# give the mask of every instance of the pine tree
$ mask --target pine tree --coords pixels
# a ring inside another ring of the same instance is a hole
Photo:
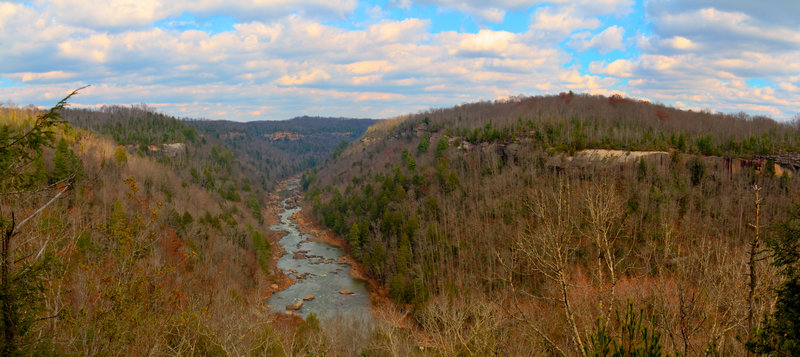
[[[33,210],[31,214],[19,221],[15,211],[18,207],[9,202],[21,202],[37,191],[47,190],[46,182],[41,182],[41,172],[37,169],[44,147],[53,147],[56,135],[56,127],[64,123],[59,112],[64,108],[68,99],[79,91],[75,90],[63,99],[47,112],[37,117],[29,127],[4,124],[0,128],[0,192],[5,194],[0,196],[0,229],[2,236],[2,244],[0,248],[0,334],[0,355],[7,356],[31,354],[37,339],[28,333],[44,311],[42,303],[42,292],[44,288],[43,273],[50,267],[52,260],[45,250],[46,244],[39,253],[19,260],[18,247],[12,249],[14,240],[34,217],[43,211],[65,193],[70,186],[51,187],[55,192],[50,199]]]
[[[793,208],[790,218],[777,226],[775,236],[767,241],[773,260],[772,264],[780,269],[780,274],[785,278],[777,290],[777,300],[774,313],[765,317],[760,327],[756,330],[755,335],[746,345],[748,350],[755,353],[779,356],[800,356],[800,204]]]

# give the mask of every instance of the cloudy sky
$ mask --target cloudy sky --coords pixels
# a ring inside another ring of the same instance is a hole
[[[71,101],[76,106],[146,103],[162,112],[178,116],[250,121],[309,115],[383,118],[430,108],[518,95],[556,94],[563,91],[599,94],[617,93],[686,108],[768,115],[782,121],[800,113],[800,0],[588,0],[566,1],[484,0],[106,0],[35,0],[0,2],[0,102],[50,106],[72,89],[88,84],[93,85]]]

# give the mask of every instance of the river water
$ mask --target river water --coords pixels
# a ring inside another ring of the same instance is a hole
[[[309,241],[310,236],[300,233],[296,222],[292,221],[292,215],[302,208],[290,206],[291,192],[297,188],[298,180],[293,180],[281,194],[285,198],[282,202],[283,212],[279,214],[280,224],[274,225],[270,229],[287,232],[279,242],[286,252],[277,262],[278,267],[297,281],[285,290],[276,292],[268,299],[267,304],[272,305],[272,311],[281,312],[286,311],[286,306],[301,301],[308,295],[315,296],[312,300],[304,301],[302,307],[296,312],[305,319],[311,311],[321,318],[342,317],[353,318],[364,321],[371,319],[369,295],[365,281],[353,278],[349,273],[351,267],[346,264],[338,262],[338,258],[344,256],[344,252],[339,248],[324,242]],[[351,294],[339,293],[345,289],[354,292]],[[298,252],[303,254],[295,256]]]

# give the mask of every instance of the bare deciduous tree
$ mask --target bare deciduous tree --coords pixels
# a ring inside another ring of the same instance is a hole
[[[515,248],[518,258],[522,259],[533,269],[557,284],[560,290],[560,301],[571,331],[572,337],[577,351],[584,351],[584,345],[576,323],[575,318],[568,291],[571,286],[569,282],[569,268],[570,260],[578,246],[576,239],[573,235],[574,217],[571,206],[572,193],[568,181],[560,184],[556,192],[547,192],[543,190],[537,190],[528,204],[533,216],[529,222],[527,232],[516,241]]]
[[[605,285],[609,286],[609,297],[607,319],[612,311],[617,279],[616,268],[620,262],[615,253],[614,244],[619,232],[619,222],[624,212],[620,201],[617,196],[613,185],[593,183],[584,192],[583,202],[585,207],[584,216],[589,228],[586,234],[592,239],[598,250],[598,269],[600,293],[602,298]],[[608,279],[603,277],[603,270],[608,270]],[[601,311],[603,307],[601,298]]]

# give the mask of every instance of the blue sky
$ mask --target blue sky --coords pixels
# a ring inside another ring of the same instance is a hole
[[[435,107],[445,107],[472,101],[501,99],[518,95],[556,94],[563,91],[605,95],[620,94],[689,109],[747,113],[787,120],[800,113],[800,27],[795,15],[800,13],[800,0],[749,1],[677,0],[579,0],[575,1],[471,0],[262,0],[240,1],[208,0],[111,0],[103,2],[64,0],[0,1],[0,101],[49,107],[73,88],[92,84],[71,102],[76,106],[145,103],[171,115],[244,121],[279,119],[308,115],[385,118]]]

